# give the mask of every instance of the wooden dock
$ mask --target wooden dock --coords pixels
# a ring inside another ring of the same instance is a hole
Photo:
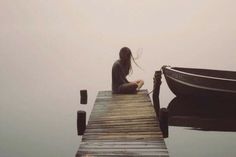
[[[112,94],[111,91],[100,91],[97,96],[89,121],[84,134],[78,151],[75,157],[86,156],[154,156],[165,157],[169,156],[159,125],[154,109],[149,96],[147,94],[147,90],[143,90],[135,94],[128,94],[124,95],[118,94]]]

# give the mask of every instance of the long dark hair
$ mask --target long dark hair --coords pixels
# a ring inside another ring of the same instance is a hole
[[[136,63],[131,51],[128,47],[124,47],[120,49],[119,55],[121,64],[124,66],[125,74],[127,75],[131,73],[132,73],[132,69],[131,60],[132,59],[135,64],[139,67],[140,66]]]

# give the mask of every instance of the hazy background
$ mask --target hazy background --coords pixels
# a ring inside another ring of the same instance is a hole
[[[162,65],[181,66],[232,70],[236,70],[235,57],[236,43],[236,1],[232,0],[140,0],[47,0],[0,0],[0,157],[9,157],[15,156],[22,157],[40,156],[49,157],[65,157],[74,156],[81,140],[76,134],[76,111],[80,109],[90,112],[98,90],[111,90],[111,66],[118,57],[119,49],[124,46],[130,47],[134,55],[141,54],[137,61],[144,70],[141,70],[134,66],[134,73],[129,79],[143,78],[145,82],[145,88],[152,90],[152,78],[155,70],[159,70]],[[173,96],[163,80],[161,92],[161,104],[166,106]],[[88,89],[89,95],[89,103],[86,107],[79,104],[79,89]]]

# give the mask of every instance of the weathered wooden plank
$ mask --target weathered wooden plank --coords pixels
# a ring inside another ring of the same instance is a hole
[[[158,138],[162,137],[162,134],[150,134],[146,133],[140,134],[142,133],[136,134],[132,133],[128,134],[124,134],[124,133],[122,134],[106,134],[98,135],[100,134],[96,135],[86,135],[86,134],[82,137],[85,139],[114,139],[112,138],[117,139],[121,138],[132,139],[140,139],[151,138],[155,139],[153,138]]]
[[[107,139],[83,139],[86,140],[88,142],[117,142],[128,141],[132,142],[145,141],[156,141],[162,138],[163,137],[158,137],[156,138],[121,138]]]
[[[110,131],[109,136],[120,136],[135,135],[141,136],[144,135],[162,135],[162,134],[161,132],[153,131],[145,130],[147,131],[141,131],[137,130],[136,132],[124,132],[126,133],[122,132],[111,132]],[[83,135],[87,136],[85,135],[94,136],[92,135],[96,136],[100,136],[107,135],[107,132],[85,132],[85,134]]]
[[[152,121],[156,122],[155,121],[157,122],[159,121],[156,121],[156,117],[152,118],[154,117],[147,117],[143,118],[130,119],[124,120],[126,119],[119,119],[111,120],[103,121],[97,120],[87,122],[90,123],[94,124],[92,123],[106,122],[115,122],[113,121],[120,122],[118,121],[123,122],[146,122],[150,121],[154,122]]]
[[[140,130],[138,129],[142,130],[146,130],[144,129],[148,130],[151,129],[149,130],[153,129],[153,130],[155,129],[159,131],[160,132],[159,128],[154,127],[146,125],[143,125],[139,127],[131,126],[127,126],[129,125],[122,127],[124,126],[116,126],[108,125],[110,126],[96,127],[90,126],[87,130],[86,128],[86,132],[91,129],[97,129],[102,128],[104,130],[109,130],[107,129],[112,130],[119,130],[123,129],[125,131],[129,131],[127,130],[135,132],[135,130]]]
[[[134,128],[139,128],[137,127],[144,128],[142,127],[153,128],[159,128],[159,125],[158,124],[152,125],[151,121],[150,123],[147,122],[138,124],[134,123],[114,123],[116,122],[112,123],[101,123],[103,122],[91,125],[89,125],[88,124],[87,129],[93,128],[102,129],[100,128],[113,127],[123,127],[125,128],[130,126],[130,127],[132,126]]]
[[[161,148],[142,148],[144,149],[140,148],[138,149],[126,148],[126,150],[128,150],[130,152],[134,152],[139,154],[140,153],[146,152],[150,152],[154,153],[164,151],[162,152],[166,152],[166,150]],[[102,153],[107,152],[120,152],[124,151],[124,148],[120,148],[122,149],[118,148],[112,149],[113,148],[107,149],[101,148],[96,150],[98,152],[104,152]],[[87,148],[81,148],[81,151],[90,151],[88,152],[94,151],[94,149],[89,149],[91,148],[85,149]]]
[[[105,124],[114,123],[112,124],[117,123],[121,123],[125,124],[130,123],[137,123],[137,125],[142,124],[151,123],[151,124],[156,122],[156,119],[155,119],[141,118],[143,119],[129,120],[123,119],[107,120],[102,121],[100,120],[96,120],[90,121],[89,120],[88,125],[101,124]]]
[[[138,115],[145,115],[147,117],[151,116],[149,115],[155,116],[155,112],[150,110],[143,110],[139,109],[135,110],[116,110],[108,109],[105,109],[101,110],[97,110],[96,112],[92,112],[90,116],[90,117],[96,115],[122,115],[124,114],[135,115],[133,114]],[[110,112],[107,112],[108,111]]]
[[[81,149],[85,150],[85,149],[94,151],[96,149],[107,149],[107,151],[111,151],[111,149],[117,149],[114,151],[117,151],[119,149],[125,150],[129,149],[140,149],[138,150],[145,149],[151,151],[150,149],[155,149],[155,151],[158,150],[165,151],[167,152],[165,144],[161,143],[163,142],[157,143],[151,143],[149,142],[137,144],[133,142],[126,143],[118,142],[102,142],[96,143],[92,142],[88,142],[86,143],[82,143],[80,147]],[[141,150],[144,151],[146,150]]]
[[[125,119],[122,123],[122,120],[114,120],[110,121],[110,120],[108,121],[91,121],[89,124],[88,126],[87,124],[87,128],[95,126],[123,126],[132,125],[134,128],[135,126],[138,127],[142,126],[157,127],[158,129],[159,125],[158,123],[154,124],[152,123],[156,121],[155,120],[149,121],[141,121],[127,122]]]
[[[145,102],[143,103],[147,102],[151,102],[150,98],[146,97],[138,96],[140,97],[126,97],[128,98],[121,97],[123,98],[116,97],[112,96],[114,97],[97,97],[97,100],[96,98],[95,103],[100,103],[107,102],[111,103],[109,102],[120,103],[128,103],[132,102],[136,103],[135,102],[139,103],[140,102]]]
[[[97,105],[95,106],[93,111],[91,112],[97,112],[97,110],[106,110],[108,109],[113,111],[114,110],[121,110],[125,111],[130,110],[130,111],[134,110],[134,108],[138,110],[147,110],[149,111],[153,109],[153,106],[145,106],[145,108],[143,104],[125,104],[123,105],[115,105],[109,106],[101,105]]]
[[[99,128],[104,127],[110,126],[115,127],[117,126],[118,127],[122,126],[125,127],[127,126],[138,127],[136,128],[146,126],[153,127],[151,126],[158,128],[159,125],[158,124],[154,124],[150,126],[150,123],[139,123],[141,124],[133,123],[104,123],[106,124],[102,123],[99,123],[95,124],[95,123],[92,125],[88,125],[87,128],[90,129],[88,128],[101,127]]]
[[[135,112],[131,112],[134,114],[127,115],[119,114],[116,116],[107,116],[104,118],[117,118],[121,117],[119,118],[126,117],[133,117],[131,118],[145,117],[143,118],[147,117],[152,116],[150,117],[155,118],[155,115],[154,114],[148,115],[146,114],[148,113],[139,114]],[[97,115],[90,115],[90,118],[94,118],[92,117],[97,118],[98,118],[98,117],[103,115],[104,114],[99,115],[101,114]]]
[[[112,94],[112,92],[110,91],[99,91],[97,95],[97,97],[105,97],[103,96],[107,97],[109,96],[112,97],[110,96],[115,97],[123,97],[121,98],[126,97],[131,97],[129,96],[136,97],[145,95],[146,96],[148,92],[147,90],[140,90],[138,93],[134,94]]]
[[[119,151],[109,152],[98,152],[95,150],[93,151],[84,151],[78,152],[77,157],[84,156],[117,156],[115,157],[120,156],[131,157],[144,156],[153,157],[151,156],[156,157],[168,157],[168,153],[165,151],[148,152],[135,152],[137,151],[131,152],[127,151],[123,151],[117,152]]]
[[[114,106],[116,105],[110,106],[105,106],[103,105],[99,106],[95,106],[93,112],[97,112],[97,110],[106,110],[108,109],[112,111],[115,110],[121,110],[126,111],[126,109],[131,111],[135,109],[134,108],[138,110],[144,109],[143,110],[151,111],[153,107],[154,106],[145,106],[145,107],[141,104],[129,105],[131,104],[125,104],[123,105],[118,105]]]
[[[163,145],[111,145],[113,146],[107,145],[100,145],[96,146],[92,145],[81,145],[81,147],[79,148],[84,149],[94,149],[92,150],[97,149],[156,149],[154,150],[161,149],[165,149],[167,148]]]
[[[135,114],[135,113],[134,111],[132,115],[128,114],[106,114],[108,115],[104,114],[98,114],[91,116],[90,117],[91,121],[93,119],[99,119],[97,118],[102,119],[126,119],[137,118],[141,119],[139,118],[145,118],[149,117],[147,115],[148,113],[139,114]],[[149,115],[151,118],[156,119],[155,115]]]
[[[117,123],[122,122],[122,121],[127,123],[128,122],[132,122],[130,118],[121,118],[123,119],[120,118],[118,119],[102,119],[104,120],[98,119],[90,119],[89,123],[91,123],[91,125],[95,123],[99,124],[104,123]],[[136,119],[143,120],[148,120],[148,118],[144,117],[145,118],[138,118]],[[156,121],[153,119],[149,119],[151,120],[154,122]],[[142,121],[140,121],[140,124],[142,124]],[[158,121],[157,124],[159,124]]]
[[[106,110],[100,111],[100,110],[96,112],[92,112],[91,116],[90,117],[96,116],[109,115],[146,115],[144,116],[149,117],[151,114],[151,116],[155,116],[155,112],[153,111],[145,110],[141,111],[143,110],[139,110],[131,111],[133,110],[128,111],[122,110],[116,111],[118,110],[112,110],[112,112],[106,112]],[[107,113],[104,113],[105,112]]]
[[[161,144],[166,145],[162,142],[164,141],[158,140],[156,141],[140,141],[132,142],[128,141],[118,142],[89,142],[83,141],[82,140],[81,145],[111,145],[109,146],[118,145],[159,145]]]
[[[91,133],[96,134],[102,133],[107,134],[112,134],[116,133],[127,134],[131,132],[133,132],[133,134],[139,134],[137,133],[141,134],[142,131],[144,133],[158,132],[157,134],[163,135],[159,132],[161,131],[155,128],[145,128],[138,130],[137,130],[138,128],[131,129],[127,128],[124,128],[122,131],[122,127],[118,127],[120,128],[114,128],[98,129],[88,129],[85,134],[93,134]],[[147,131],[147,130],[151,130],[148,132]]]
[[[105,124],[107,123],[103,124],[105,123],[102,123],[98,124],[88,125],[87,129],[88,127],[88,129],[91,128],[100,128],[105,127],[103,128],[111,126],[109,127],[121,127],[119,126],[124,127],[128,127],[130,126],[139,128],[138,127],[153,127],[158,128],[159,125],[155,124],[155,125],[150,126],[151,124],[152,123],[147,123],[139,124],[139,125],[135,123],[126,123],[128,124],[122,123],[124,124],[120,123],[109,123]]]
[[[97,140],[102,141],[102,140],[107,141],[109,140],[110,141],[141,141],[139,140],[148,141],[153,141],[157,140],[163,136],[161,135],[155,135],[151,136],[149,135],[145,135],[139,136],[131,135],[129,136],[88,136],[84,137],[83,136],[84,140],[99,141]]]

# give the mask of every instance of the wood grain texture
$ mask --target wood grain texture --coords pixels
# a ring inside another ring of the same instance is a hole
[[[142,90],[135,94],[112,94],[111,91],[99,91],[84,134],[78,151],[75,157],[86,156],[133,156],[154,156],[165,157],[169,156],[159,125],[155,112],[151,103],[150,97],[147,94],[147,90]]]

